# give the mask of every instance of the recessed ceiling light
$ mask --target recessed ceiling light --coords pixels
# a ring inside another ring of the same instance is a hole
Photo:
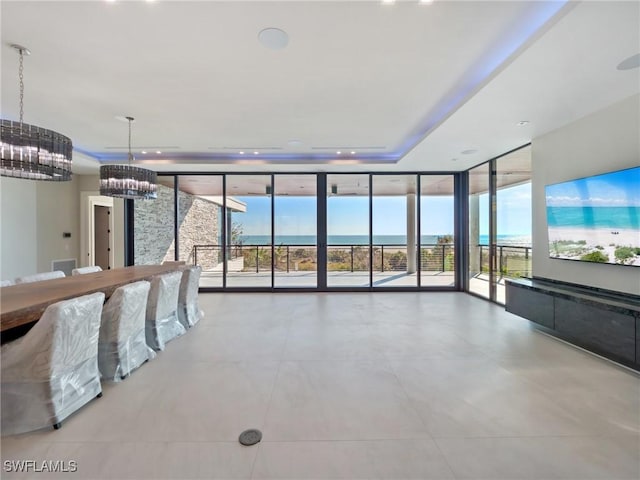
[[[284,31],[280,29],[276,28],[266,28],[259,32],[258,37],[261,44],[267,48],[274,50],[278,50],[283,49],[288,45],[288,34]]]
[[[433,0],[420,0],[421,5],[422,4],[426,4],[428,5],[433,3],[435,1]]]
[[[357,153],[354,151],[349,152],[352,154],[350,155],[353,155]]]
[[[244,151],[240,151],[239,153],[240,155],[244,155],[246,153]]]
[[[339,155],[341,154],[341,151],[337,151],[336,154]]]
[[[255,154],[253,155],[257,155],[260,153],[257,151],[252,152]]]
[[[531,122],[527,121],[522,120],[524,121],[519,121],[517,124],[517,126],[524,126],[529,124]]]
[[[640,67],[640,52],[627,58],[620,63],[617,67],[618,70],[629,70]]]
[[[394,4],[395,2],[395,0],[382,0],[382,3],[385,4]]]
[[[147,154],[147,151],[143,151],[145,150],[141,151],[141,154]]]
[[[478,150],[476,149],[469,149],[461,152],[462,154],[467,155],[477,153]]]
[[[162,152],[160,151],[156,151],[156,154],[162,154]]]

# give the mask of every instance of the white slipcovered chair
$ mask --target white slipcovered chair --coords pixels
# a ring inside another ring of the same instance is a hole
[[[40,281],[49,280],[51,279],[64,278],[66,274],[62,271],[53,271],[51,272],[47,272],[30,275],[17,278],[15,282],[16,284],[29,283]]]
[[[193,266],[183,270],[183,273],[181,281],[178,302],[178,316],[180,321],[185,328],[190,328],[203,318],[204,312],[199,309],[198,300],[199,281],[202,269],[200,266]]]
[[[102,378],[118,382],[125,378],[134,370],[147,361],[155,357],[155,353],[146,345],[145,328],[146,309],[150,287],[150,283],[146,281],[139,281],[122,286],[116,289],[103,308],[99,339],[98,354],[98,360],[99,368]]]
[[[163,260],[162,265],[171,266],[182,266],[186,265],[186,261],[164,261]]]
[[[187,331],[178,319],[177,311],[180,283],[182,275],[182,271],[177,271],[152,277],[149,298],[147,303],[145,329],[147,345],[155,350],[164,350],[166,342],[171,340],[185,333]]]
[[[82,267],[73,269],[72,272],[72,276],[74,276],[84,274],[93,273],[102,271],[102,268],[99,266],[88,266],[86,267]]]
[[[11,286],[15,284],[15,282],[11,280],[4,280],[0,281],[0,287],[4,287]]]
[[[3,435],[27,432],[49,426],[58,428],[65,418],[102,393],[98,365],[98,340],[101,314],[105,296],[102,292],[51,304],[41,318],[24,337],[1,346],[1,414]]]

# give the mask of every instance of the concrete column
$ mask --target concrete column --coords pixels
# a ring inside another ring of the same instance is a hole
[[[407,273],[410,274],[415,273],[417,268],[416,255],[417,242],[416,241],[416,193],[408,193],[407,196],[407,242]]]
[[[469,195],[469,275],[473,276],[480,272],[480,250],[478,246],[480,221],[479,208],[479,194]]]

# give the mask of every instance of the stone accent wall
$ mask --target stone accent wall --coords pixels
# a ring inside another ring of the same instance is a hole
[[[200,245],[219,246],[218,235],[221,207],[214,203],[183,192],[179,192],[179,253],[180,260],[184,260],[189,264],[194,263],[194,245]],[[218,264],[218,259],[221,255],[217,248],[199,249],[197,259],[199,264],[205,270],[211,269]],[[170,255],[173,259],[173,248]]]
[[[173,237],[173,208],[174,194],[172,189],[158,184],[158,194],[156,200],[135,201],[135,226],[134,239],[136,264],[159,264],[166,260],[173,260],[175,248]],[[193,245],[218,245],[218,229],[221,207],[216,204],[184,192],[179,192],[178,200],[179,210],[179,231],[180,259],[192,264],[194,260],[193,255]],[[210,269],[218,264],[218,253],[217,249],[198,251],[198,263],[205,269]]]
[[[149,264],[160,264],[165,259],[169,249],[173,250],[173,189],[158,184],[156,200],[135,200],[134,205],[134,256],[136,265]]]

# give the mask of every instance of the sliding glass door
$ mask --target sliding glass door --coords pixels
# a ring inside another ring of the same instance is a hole
[[[468,236],[469,240],[468,247],[468,291],[490,299],[490,290],[492,283],[492,276],[495,272],[490,267],[490,225],[489,221],[490,215],[490,174],[489,164],[485,163],[468,171],[469,194],[468,199],[468,208],[469,214],[468,223],[469,229]]]
[[[522,148],[468,170],[468,222],[469,232],[468,255],[468,275],[467,288],[469,292],[479,295],[501,304],[505,303],[505,281],[509,278],[531,277],[531,152],[530,145]]]
[[[196,264],[202,267],[200,286],[205,287],[215,287],[219,288],[223,286],[223,231],[225,219],[223,208],[223,177],[219,175],[184,175],[177,177],[178,194],[177,203],[178,214],[177,231],[178,259],[186,264]]]
[[[366,174],[329,174],[327,178],[327,206],[326,210],[327,252],[327,287],[367,287],[371,286],[370,263],[370,207],[369,188],[370,176]]]
[[[455,274],[456,270],[455,257],[455,225],[454,178],[450,175],[421,175],[420,180],[420,252],[419,256],[420,280],[422,286],[455,287]]]
[[[226,211],[226,287],[234,287],[259,288],[272,286],[272,180],[271,175],[227,175],[225,203]]]
[[[373,287],[417,287],[417,200],[416,196],[417,186],[417,175],[373,175],[372,214],[373,244],[372,267]]]
[[[315,175],[280,174],[274,176],[274,230],[275,234],[274,251],[274,288],[315,288],[317,283],[317,179]]]
[[[496,274],[495,278],[496,290],[495,301],[502,304],[506,302],[505,293],[505,280],[509,278],[531,277],[531,251],[532,213],[531,190],[531,165],[530,146],[502,157],[496,159],[495,173],[496,179],[496,246],[495,250],[496,260]]]

